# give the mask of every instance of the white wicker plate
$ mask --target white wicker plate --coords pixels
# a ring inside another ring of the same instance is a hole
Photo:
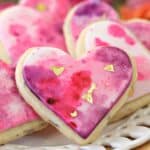
[[[94,143],[90,145],[84,146],[80,146],[74,145],[67,139],[60,134],[53,128],[52,127],[41,132],[42,133],[37,133],[33,135],[25,137],[15,142],[10,145],[7,145],[0,147],[0,150],[105,150],[109,147],[113,150],[129,150],[131,149],[139,146],[150,140],[150,105],[141,109],[135,113],[130,117],[117,123],[108,126],[99,139]],[[49,131],[52,134],[48,134]],[[66,145],[64,146],[58,146],[60,145]],[[23,145],[27,145],[28,146],[23,146]]]

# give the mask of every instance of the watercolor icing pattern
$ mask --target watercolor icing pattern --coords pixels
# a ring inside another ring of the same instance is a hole
[[[111,47],[106,47],[104,48],[98,48],[97,50],[93,51],[81,60],[75,60],[63,51],[57,49],[47,48],[40,48],[36,49],[36,53],[32,52],[25,60],[23,66],[23,77],[27,86],[39,99],[49,110],[53,112],[80,136],[83,138],[87,138],[90,134],[119,100],[124,93],[127,89],[131,82],[132,78],[132,65],[130,60],[126,53],[121,50],[117,48]]]
[[[136,62],[138,74],[138,80],[135,87],[135,95],[132,97],[136,98],[140,96],[142,96],[149,93],[150,91],[149,87],[150,83],[150,55],[148,51],[129,31],[122,25],[118,23],[111,21],[102,21],[98,23],[96,23],[87,28],[84,34],[84,38],[82,34],[83,39],[78,39],[82,41],[82,44],[79,42],[79,45],[84,47],[85,51],[83,51],[81,52],[79,48],[77,51],[77,56],[80,57],[87,51],[91,50],[95,47],[100,46],[106,46],[104,45],[114,46],[120,48],[122,48],[124,50],[133,57],[134,57]],[[142,88],[136,88],[139,87],[141,85],[143,88],[143,82],[146,87],[147,88],[144,87],[142,91]]]
[[[85,27],[91,23],[92,23],[99,20],[107,19],[118,20],[119,17],[118,16],[117,12],[110,6],[106,3],[102,1],[96,0],[87,0],[89,1],[84,1],[78,4],[69,12],[67,17],[66,20],[64,27],[64,32],[66,37],[70,35],[70,37],[66,38],[68,47],[70,51],[75,51],[76,43],[77,40],[81,32]],[[71,43],[70,44],[70,39],[73,42]],[[71,44],[72,44],[72,46],[68,46]]]
[[[108,34],[109,34],[115,38],[119,38],[124,39],[124,40],[128,46],[129,44],[130,46],[135,45],[135,43],[134,39],[123,30],[124,29],[119,26],[115,24],[113,24],[109,26],[108,29]]]
[[[15,83],[14,70],[9,66],[1,61],[0,62],[0,98],[1,96],[0,103],[0,132],[4,132],[4,131],[24,124],[30,122],[38,120],[39,118],[32,109],[31,107],[26,104],[19,94]]]
[[[107,18],[116,20],[118,17],[117,13],[110,6],[103,2],[95,1],[84,2],[77,5],[79,6],[76,6],[76,10],[74,12],[73,16],[72,16],[70,25],[71,27],[71,31],[72,35],[75,40],[75,42],[78,38],[82,30],[88,25],[93,22],[97,21],[101,19]]]
[[[142,42],[144,46],[146,46],[149,51],[150,49],[150,22],[145,20],[136,19],[134,20],[130,20],[132,21],[125,22],[125,26],[132,32],[133,32],[138,39]]]
[[[66,48],[62,30],[62,22],[57,22],[53,23],[51,19],[48,19],[44,17],[38,12],[31,8],[23,6],[15,6],[4,11],[0,16],[0,33],[1,31],[0,38],[1,44],[2,44],[10,59],[14,67],[20,57],[28,48],[36,46],[50,46],[60,48],[64,50],[66,50]]]

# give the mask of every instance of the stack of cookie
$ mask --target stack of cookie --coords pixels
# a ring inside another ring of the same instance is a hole
[[[122,22],[117,13],[110,5],[105,2],[97,0],[89,0],[85,1],[73,0],[20,0],[18,4],[4,5],[1,10],[0,19],[0,109],[0,144],[4,144],[23,136],[45,128],[50,124],[57,128],[60,132],[79,144],[89,144],[95,140],[100,134],[100,133],[108,123],[120,119],[129,115],[138,109],[150,103],[150,42],[150,22],[142,20],[134,20],[127,22]]]

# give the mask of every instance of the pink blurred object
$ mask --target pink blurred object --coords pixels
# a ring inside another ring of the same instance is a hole
[[[127,6],[130,7],[134,7],[134,8],[144,4],[146,3],[150,3],[150,0],[127,0],[126,3]]]
[[[10,2],[3,2],[5,3],[1,3],[0,6],[0,11],[4,10],[5,9],[15,5],[14,3]]]
[[[18,60],[23,53],[29,48],[37,46],[50,46],[60,48],[64,50],[65,50],[65,43],[62,30],[63,19],[56,20],[48,19],[33,9],[32,8],[18,5],[19,6],[11,7],[11,8],[4,11],[3,12],[0,16],[0,40],[4,46],[6,52],[8,56],[9,54],[10,61],[15,68],[16,65]]]

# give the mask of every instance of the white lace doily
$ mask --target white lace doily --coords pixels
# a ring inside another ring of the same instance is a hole
[[[150,141],[150,105],[141,109],[135,113],[130,117],[124,120],[114,124],[108,126],[99,139],[94,143],[90,145],[86,146],[69,145],[61,146],[55,146],[39,147],[16,145],[7,145],[0,147],[0,150],[106,150],[106,148],[109,148],[113,150],[129,150],[133,148],[137,147],[143,144],[148,141]]]

